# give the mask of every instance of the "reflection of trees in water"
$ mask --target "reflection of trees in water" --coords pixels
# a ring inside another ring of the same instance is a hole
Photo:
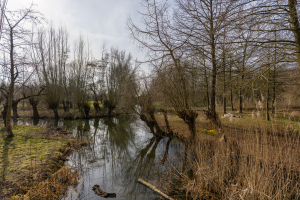
[[[77,120],[64,120],[62,125],[67,129],[73,132],[77,138],[82,139],[88,135],[87,133],[89,132],[91,128],[90,124],[90,120],[84,120],[81,119]]]
[[[135,194],[140,194],[145,192],[147,188],[143,186],[140,185],[136,180],[140,177],[147,179],[154,176],[157,169],[155,158],[155,153],[158,146],[162,138],[157,138],[153,137],[146,142],[148,143],[146,147],[136,152],[134,159],[127,163],[127,165],[123,168],[125,169],[122,174],[119,175],[119,177],[122,177],[122,184],[127,186],[128,187],[124,188],[124,193],[131,196],[135,196]]]
[[[95,143],[96,139],[96,136],[98,131],[100,119],[98,118],[97,117],[94,121],[93,125],[94,131],[92,133],[92,140],[93,138],[92,142],[93,141],[90,146],[90,147],[92,151],[94,161],[96,158],[95,149],[96,145],[95,147],[96,141]]]
[[[108,159],[111,164],[112,170],[114,170],[119,167],[123,164],[131,160],[132,160],[132,155],[133,151],[136,147],[135,141],[136,135],[132,126],[131,123],[126,120],[126,118],[110,119],[108,118],[103,120],[103,122],[106,126],[105,127],[106,130],[103,132],[103,136],[105,142],[102,144],[102,148],[106,154],[104,158]]]
[[[103,124],[103,131],[98,132],[98,135],[94,134],[95,142],[90,146],[94,146],[93,151],[95,155],[93,159],[98,160],[105,159],[105,164],[102,169],[103,177],[105,177],[100,184],[104,187],[107,185],[106,181],[114,183],[111,185],[121,185],[123,188],[123,194],[130,195],[139,194],[141,193],[135,189],[140,188],[144,190],[146,189],[143,187],[137,187],[137,180],[139,176],[145,177],[151,175],[152,171],[155,166],[155,152],[161,139],[152,138],[148,140],[146,147],[140,139],[136,137],[136,127],[131,118],[106,118],[100,120]],[[96,134],[97,126],[94,126],[94,130]]]
[[[88,171],[85,175],[86,180],[93,180],[98,177],[98,184],[104,187],[110,184],[117,187],[121,186],[121,193],[127,196],[141,195],[146,194],[149,190],[142,185],[138,184],[137,179],[142,176],[146,180],[158,180],[157,173],[162,173],[160,165],[168,166],[169,165],[178,166],[178,172],[185,168],[186,162],[184,162],[184,144],[174,139],[165,138],[163,139],[154,137],[146,139],[148,134],[142,134],[150,131],[144,128],[144,123],[140,120],[136,120],[136,117],[123,116],[115,118],[99,118],[88,120],[60,120],[59,124],[65,126],[68,130],[73,131],[73,134],[79,138],[87,138],[91,141],[89,145],[73,153],[70,158],[72,165]],[[40,120],[38,124],[48,124],[59,123],[51,120]]]
[[[137,134],[137,130],[142,133],[143,129],[139,121],[137,123],[134,118],[122,117],[116,118],[108,118],[89,120],[79,120],[68,125],[70,127],[75,127],[76,135],[80,137],[88,135],[92,142],[86,147],[73,154],[72,159],[75,166],[88,168],[89,172],[84,174],[87,181],[97,179],[97,184],[101,185],[104,189],[108,186],[113,187],[118,187],[120,194],[126,195],[126,198],[143,195],[150,191],[145,186],[141,185],[137,182],[138,177],[142,177],[147,180],[157,180],[157,172],[162,173],[159,164],[169,163],[170,155],[175,156],[178,154],[177,150],[183,150],[184,146],[179,144],[173,140],[168,138],[165,139],[152,137],[148,139],[143,138],[143,134]],[[97,165],[98,160],[102,164],[101,166]],[[85,134],[85,130],[89,130],[89,134]],[[156,153],[161,151],[161,156]]]
[[[172,139],[168,139],[167,143],[159,143],[163,139],[153,137],[142,142],[136,136],[133,124],[122,118],[115,119],[103,119],[104,129],[105,129],[98,141],[100,142],[101,150],[99,151],[103,155],[99,157],[105,158],[106,162],[110,163],[104,166],[110,169],[103,169],[103,176],[107,175],[107,171],[111,172],[110,176],[112,176],[106,180],[112,181],[116,185],[121,185],[123,191],[121,192],[127,196],[133,196],[143,194],[145,194],[147,188],[139,184],[136,180],[140,177],[147,179],[152,179],[156,174],[159,169],[157,163],[161,161],[165,162],[167,159],[170,146]],[[162,148],[163,156],[162,158],[156,156],[156,151],[158,147]],[[105,185],[105,179],[101,185]]]
[[[92,141],[93,141],[93,137],[94,135],[90,133],[94,131],[96,132],[98,130],[91,130],[91,128],[90,124],[93,120],[86,120],[80,119],[78,120],[64,120],[63,122],[63,126],[65,126],[68,130],[73,132],[74,136],[78,138],[79,139],[84,139],[88,141]],[[80,149],[72,154],[70,158],[70,160],[73,166],[75,166],[79,169],[83,170],[88,167],[87,166],[89,160],[93,160],[95,156],[94,145],[93,147],[93,142],[90,143],[90,144],[85,147]],[[99,123],[99,118],[98,120],[94,120],[98,121],[98,125]],[[95,122],[94,121],[94,124],[95,126]]]
[[[163,164],[167,161],[169,149],[170,143],[172,142],[172,138],[168,138],[168,139],[165,150],[164,155],[162,160],[162,164]]]
[[[186,170],[188,164],[187,159],[187,155],[189,151],[188,144],[189,143],[184,143],[176,139],[168,138],[168,140],[164,140],[164,150],[160,155],[160,164],[166,169],[170,170],[174,173],[177,174]]]

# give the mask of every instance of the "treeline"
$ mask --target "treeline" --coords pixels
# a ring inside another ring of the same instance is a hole
[[[146,50],[151,73],[146,76],[137,73],[138,63],[133,60],[131,55],[114,48],[109,51],[104,48],[100,59],[95,59],[92,55],[89,42],[80,36],[74,45],[70,45],[68,33],[65,27],[57,28],[52,27],[42,28],[43,16],[32,8],[12,12],[6,11],[2,30],[1,47],[1,96],[4,102],[2,114],[8,134],[12,135],[10,124],[11,109],[17,115],[17,105],[21,100],[28,99],[34,110],[34,117],[39,118],[37,106],[41,98],[36,96],[42,95],[49,109],[53,110],[55,118],[59,119],[58,106],[62,105],[65,112],[74,106],[80,110],[83,116],[88,118],[91,107],[89,102],[93,101],[94,110],[100,111],[100,102],[105,106],[108,116],[117,108],[122,111],[138,113],[153,131],[161,131],[153,113],[159,108],[165,115],[166,124],[168,124],[167,110],[172,109],[188,126],[193,137],[196,133],[195,122],[198,115],[196,109],[204,110],[207,117],[221,128],[221,123],[218,117],[217,108],[221,107],[224,113],[235,110],[241,113],[247,108],[264,109],[268,120],[270,119],[270,112],[274,113],[281,102],[289,107],[295,107],[299,97],[298,83],[300,67],[300,30],[297,1],[293,0],[274,1],[254,0],[222,1],[218,0],[175,0],[171,1],[161,0],[144,1],[140,11],[143,25],[139,27],[130,17],[127,25],[135,41]]]
[[[132,36],[148,53],[148,61],[152,68],[152,72],[145,83],[143,97],[149,96],[147,103],[142,103],[150,121],[156,121],[152,116],[154,104],[172,108],[176,113],[189,127],[193,137],[195,133],[195,119],[198,117],[194,107],[206,107],[206,116],[218,126],[222,126],[215,109],[219,105],[224,113],[235,110],[242,113],[246,105],[255,109],[264,109],[268,120],[270,120],[269,110],[274,113],[279,104],[283,103],[291,107],[297,103],[299,96],[298,86],[299,82],[300,58],[300,29],[298,16],[299,8],[296,0],[275,1],[271,0],[239,0],[235,1],[211,0],[176,0],[172,1],[162,0],[143,1],[141,12],[143,26],[139,26],[133,19],[129,18],[128,23]],[[143,100],[140,95],[139,100]]]
[[[33,118],[39,118],[38,104],[43,101],[52,112],[57,120],[60,118],[58,109],[61,104],[65,113],[69,112],[71,108],[75,109],[79,109],[83,117],[88,118],[91,108],[91,103],[98,114],[103,106],[102,114],[104,111],[109,117],[116,108],[125,112],[127,105],[131,103],[126,100],[126,96],[130,93],[130,89],[135,83],[137,65],[130,54],[116,48],[106,49],[104,45],[99,59],[94,58],[88,41],[81,36],[70,46],[68,30],[64,27],[56,28],[52,25],[44,25],[42,15],[31,7],[28,9],[13,11],[6,11],[3,26],[1,44],[1,66],[0,95],[3,106],[2,117],[9,137],[13,136],[11,125],[11,113],[13,110],[13,119],[18,118],[18,103],[25,100],[32,106],[33,114]]]

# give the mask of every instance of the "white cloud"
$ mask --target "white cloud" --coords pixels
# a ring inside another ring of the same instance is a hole
[[[36,9],[43,13],[47,19],[52,20],[56,26],[63,24],[66,26],[69,31],[70,39],[70,44],[73,44],[73,41],[81,35],[88,37],[95,57],[100,54],[101,45],[105,42],[107,47],[114,46],[131,53],[135,58],[144,59],[144,53],[140,51],[136,44],[130,39],[130,33],[126,27],[126,22],[129,15],[133,17],[135,22],[139,22],[137,11],[140,7],[140,0],[60,0],[8,0],[7,8],[13,10],[27,7],[32,3],[37,4]]]

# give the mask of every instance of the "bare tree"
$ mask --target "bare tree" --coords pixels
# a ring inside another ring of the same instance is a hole
[[[43,85],[45,85],[45,97],[49,108],[53,110],[55,119],[59,119],[58,108],[63,90],[63,73],[66,66],[69,51],[67,41],[68,36],[67,32],[65,28],[60,28],[57,32],[54,27],[50,27],[47,32],[41,29],[38,36],[38,58],[41,62],[42,68],[41,66],[40,76],[42,77]]]
[[[172,104],[178,116],[184,120],[184,121],[189,127],[192,137],[196,135],[195,120],[197,117],[197,113],[191,109],[190,95],[188,91],[187,79],[185,71],[184,58],[185,56],[183,48],[190,36],[183,36],[179,35],[176,29],[174,29],[169,11],[169,7],[170,7],[166,1],[158,2],[155,0],[147,1],[144,6],[146,11],[142,13],[144,17],[143,21],[145,28],[143,29],[136,26],[130,18],[128,24],[131,31],[133,38],[140,43],[143,47],[147,49],[149,53],[149,60],[151,61],[156,70],[159,74],[161,69],[170,68],[170,70],[167,69],[168,72],[171,72],[175,75],[179,92],[180,96],[178,96],[180,103]],[[172,103],[176,101],[168,101]],[[167,83],[162,79],[161,80]]]
[[[13,103],[15,84],[19,75],[20,69],[20,65],[25,58],[26,58],[24,54],[20,53],[19,49],[23,50],[30,45],[28,42],[31,34],[31,30],[26,29],[26,26],[31,23],[36,23],[39,21],[40,17],[39,13],[33,10],[32,5],[30,8],[17,11],[7,11],[4,15],[6,22],[5,26],[3,28],[3,33],[2,35],[4,40],[3,47],[9,55],[10,61],[9,67],[6,67],[10,74],[6,77],[9,83],[8,88],[1,88],[1,91],[5,91],[7,94],[7,101],[6,106],[7,104],[6,125],[6,131],[8,135],[7,137],[13,137],[13,134],[11,126],[11,111]]]
[[[89,79],[90,69],[88,64],[91,62],[89,44],[85,42],[81,36],[75,44],[74,51],[73,60],[70,64],[70,68],[72,69],[72,76],[74,84],[72,88],[73,90],[73,97],[78,107],[78,108],[82,113],[85,118],[89,118],[90,107],[89,102],[89,88],[88,86],[90,81]]]
[[[107,112],[108,116],[111,116],[112,111],[121,106],[122,101],[122,96],[126,86],[134,74],[135,72],[133,65],[132,58],[131,54],[126,54],[126,52],[125,51],[121,51],[116,48],[111,48],[111,52],[110,52],[108,64],[106,68],[106,78],[105,76],[106,84],[106,94],[104,100],[104,105],[107,109]]]
[[[223,60],[222,59],[222,44],[226,41],[223,41],[225,30],[228,35],[234,35],[233,30],[234,24],[239,18],[240,12],[238,12],[242,7],[239,1],[203,0],[204,1],[192,0],[190,1],[176,0],[178,8],[175,13],[176,20],[179,32],[184,35],[189,35],[192,37],[187,41],[189,46],[195,51],[199,51],[203,53],[207,61],[211,67],[211,99],[210,108],[207,112],[207,117],[216,122],[218,121],[217,125],[220,126],[220,122],[217,118],[216,109],[216,85],[217,81],[218,67],[222,65]],[[226,42],[230,42],[231,38],[228,38]]]
[[[4,0],[0,1],[0,8],[1,12],[0,19],[0,39],[1,41],[2,32],[5,19],[5,14],[7,2],[7,0]]]

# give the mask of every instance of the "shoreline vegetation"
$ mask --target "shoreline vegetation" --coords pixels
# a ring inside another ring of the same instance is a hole
[[[271,115],[272,121],[266,120],[261,111],[239,113],[242,118],[235,118],[225,117],[220,119],[222,124],[222,129],[220,129],[213,123],[205,118],[205,114],[198,111],[198,115],[196,123],[196,128],[197,132],[196,137],[192,139],[188,126],[171,109],[168,113],[167,120],[162,112],[156,112],[155,118],[159,126],[166,136],[168,133],[168,129],[172,131],[172,135],[182,140],[185,144],[185,157],[182,162],[184,167],[179,166],[169,172],[170,180],[169,185],[173,185],[173,188],[169,188],[169,193],[180,191],[186,194],[192,199],[296,199],[300,198],[300,172],[299,168],[300,148],[299,120],[300,112],[296,110],[290,112],[284,111]],[[171,184],[176,179],[177,185]]]
[[[258,110],[254,111],[232,112],[241,116],[241,118],[225,117],[219,119],[222,125],[221,129],[214,123],[206,117],[205,113],[199,108],[193,108],[197,114],[195,125],[196,129],[196,136],[192,137],[189,127],[172,109],[165,110],[156,105],[153,114],[139,116],[145,122],[155,136],[176,138],[184,143],[185,157],[182,161],[182,165],[168,171],[169,180],[163,180],[170,188],[161,188],[158,184],[154,186],[168,194],[181,192],[193,199],[223,199],[229,197],[235,199],[269,199],[294,199],[300,197],[300,174],[299,167],[300,159],[299,125],[300,110],[283,110],[271,115],[272,121],[266,120],[265,111]],[[73,171],[69,168],[62,168],[62,173],[66,175],[68,184],[76,184],[76,178],[71,174],[78,174],[77,170]],[[80,119],[85,118],[76,109],[72,109],[68,114],[61,115],[63,119]],[[92,110],[89,118],[104,117],[108,116]],[[61,129],[60,137],[66,142],[70,139],[65,132]],[[62,143],[60,155],[64,155],[65,150],[72,147]],[[25,118],[29,116],[24,110],[20,109],[19,116]],[[52,112],[41,109],[44,114],[40,115],[51,117]],[[111,113],[110,117],[122,114],[115,111]],[[42,182],[42,187],[50,184],[49,180]],[[42,134],[47,140],[54,136]],[[41,132],[51,132],[51,130],[35,130]],[[23,134],[16,131],[17,138]],[[25,136],[35,138],[38,134]],[[59,162],[63,161],[66,157],[62,156]],[[48,178],[55,177],[55,173]],[[63,113],[63,109],[57,111]],[[221,117],[221,111],[217,114]],[[176,179],[176,185],[172,184]],[[33,188],[39,186],[34,184]],[[57,196],[63,193],[58,192]],[[32,129],[42,129],[37,127]],[[69,118],[65,116],[73,116]],[[44,196],[40,198],[48,198]]]
[[[12,139],[5,136],[5,128],[0,125],[0,151],[1,163],[0,199],[57,199],[61,195],[65,193],[69,184],[76,184],[78,177],[78,171],[64,165],[68,155],[73,151],[80,148],[86,144],[86,141],[80,140],[73,137],[70,132],[61,127],[45,128],[34,126],[21,125],[23,126],[13,126],[13,130],[15,135]]]

